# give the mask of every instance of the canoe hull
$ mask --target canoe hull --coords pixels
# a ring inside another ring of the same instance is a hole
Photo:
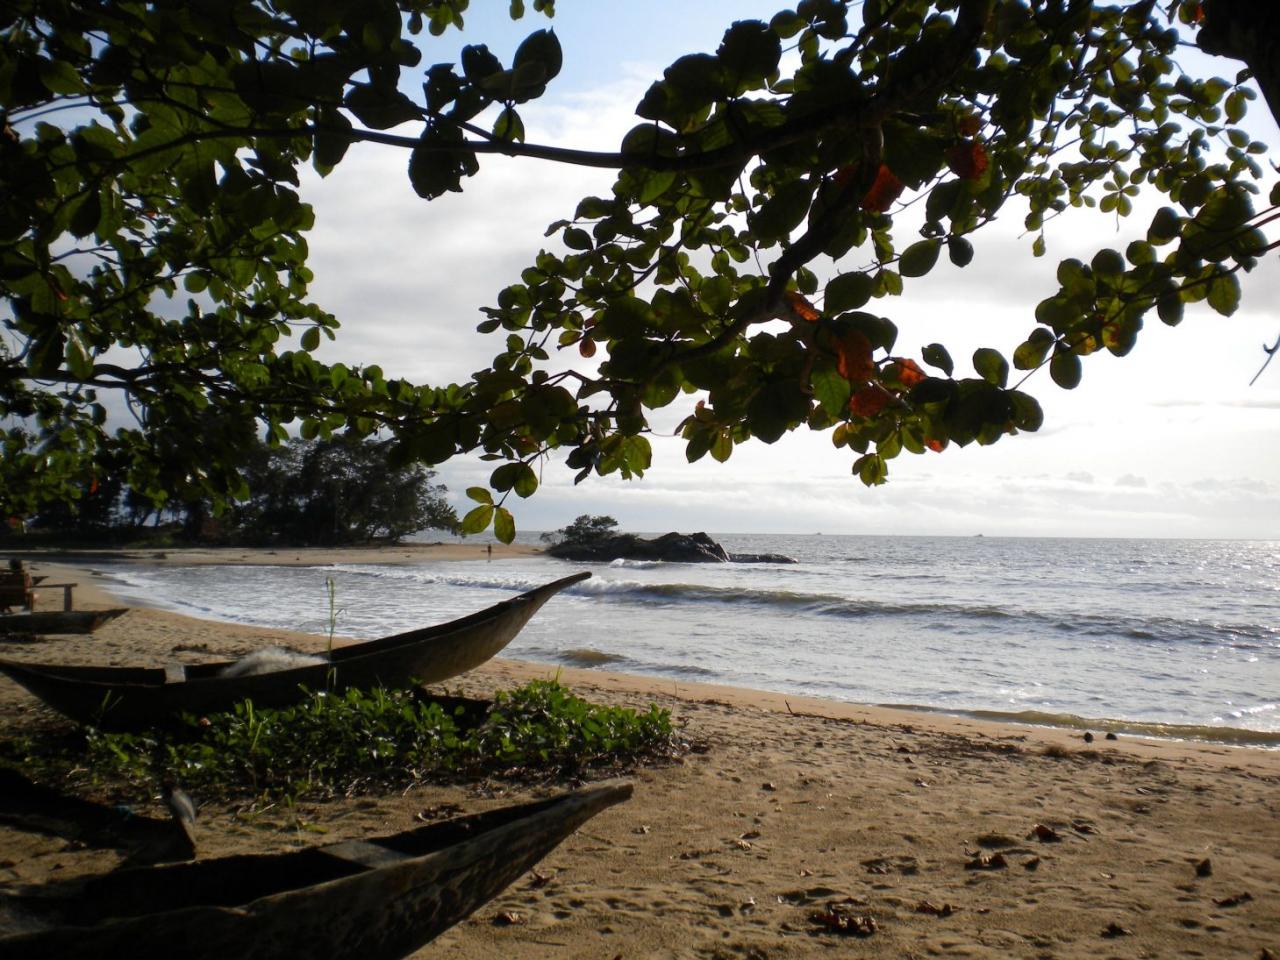
[[[512,814],[507,822],[433,852],[318,883],[270,894],[241,905],[192,905],[173,910],[116,918],[88,925],[77,924],[0,938],[0,954],[8,960],[33,960],[57,957],[72,960],[118,956],[139,960],[221,960],[230,956],[247,960],[282,960],[286,958],[386,960],[407,956],[492,899],[591,817],[630,796],[632,784],[611,781],[545,801],[495,812]],[[200,871],[219,872],[219,861],[107,874],[100,882],[127,889],[134,879],[143,878],[155,890],[182,890],[184,883],[201,887]],[[305,855],[283,854],[274,859],[287,863],[291,857],[304,870]]]
[[[230,677],[219,675],[230,663],[204,664],[185,668],[185,678],[174,680],[162,669],[47,665],[0,659],[0,670],[50,706],[78,722],[107,729],[134,729],[158,723],[184,712],[197,715],[225,710],[248,698],[257,706],[282,706],[299,701],[303,689],[341,691],[347,688],[402,687],[414,682],[435,683],[460,675],[491,659],[509,643],[548,600],[563,589],[590,576],[584,572],[555,581],[453,622],[334,649],[326,662],[256,675]]]

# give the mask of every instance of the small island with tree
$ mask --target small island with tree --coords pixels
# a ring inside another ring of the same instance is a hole
[[[795,563],[795,559],[779,554],[731,554],[705,532],[686,534],[672,532],[653,538],[645,538],[635,534],[616,532],[617,522],[613,517],[605,515],[581,515],[571,523],[557,531],[543,534],[542,540],[551,543],[546,552],[554,558],[584,562],[609,562],[620,559],[694,563],[736,562],[741,563]]]

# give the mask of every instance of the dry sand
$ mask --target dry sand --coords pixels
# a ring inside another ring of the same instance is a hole
[[[1085,744],[1077,734],[565,668],[559,680],[590,700],[669,708],[696,749],[679,763],[636,771],[634,799],[597,817],[500,897],[415,957],[742,958],[828,957],[1258,958],[1280,955],[1280,752],[1126,738]],[[201,856],[319,842],[409,828],[419,811],[449,802],[471,810],[525,796],[530,789],[498,785],[494,792],[455,786],[268,811],[249,820],[222,806],[201,809]],[[235,655],[272,641],[319,649],[323,638],[202,621],[136,608],[91,636],[3,646],[2,655],[23,659],[147,664]],[[63,840],[0,827],[0,885],[112,867],[115,853],[77,849]],[[478,695],[550,672],[546,666],[502,660],[475,671],[449,688]],[[8,730],[29,731],[57,721],[22,690],[0,678],[0,720]],[[867,936],[828,932],[814,918],[832,905],[875,922]],[[35,563],[36,571],[80,579],[77,606],[112,606],[87,573]],[[1198,877],[1196,865],[1207,859],[1212,872]]]

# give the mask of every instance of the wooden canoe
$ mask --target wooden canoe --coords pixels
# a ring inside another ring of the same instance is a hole
[[[10,633],[23,634],[45,633],[52,634],[91,634],[107,622],[127,611],[123,609],[58,611],[38,611],[0,616],[0,634]]]
[[[82,960],[123,956],[135,960],[226,960],[283,960],[287,958],[384,960],[405,957],[478,909],[526,872],[589,818],[632,795],[631,783],[612,781],[544,800],[445,821],[377,840],[356,840],[281,854],[242,855],[189,863],[121,870],[80,882],[64,882],[0,900],[0,955],[9,960]]]
[[[225,676],[234,661],[152,668],[52,665],[0,659],[0,670],[55,710],[77,721],[107,729],[134,729],[160,723],[182,712],[198,715],[230,709],[236,703],[249,698],[257,706],[282,706],[301,699],[303,689],[340,691],[347,688],[404,687],[413,682],[434,683],[457,676],[491,659],[509,643],[544,603],[561,590],[590,576],[585,572],[562,578],[452,622],[340,647],[320,656],[324,661],[253,675]]]

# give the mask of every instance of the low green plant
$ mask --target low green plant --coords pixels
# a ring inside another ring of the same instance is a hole
[[[534,681],[520,688],[498,693],[483,719],[471,716],[463,705],[448,711],[438,703],[422,701],[410,691],[348,690],[341,694],[314,692],[295,707],[260,710],[247,700],[225,713],[186,718],[172,730],[137,733],[111,733],[90,729],[85,740],[87,765],[100,777],[132,780],[173,776],[187,788],[201,790],[205,796],[252,794],[296,798],[360,792],[430,779],[487,776],[538,778],[576,774],[589,769],[610,769],[666,756],[676,748],[670,713],[653,706],[646,712],[588,703],[554,681]]]

